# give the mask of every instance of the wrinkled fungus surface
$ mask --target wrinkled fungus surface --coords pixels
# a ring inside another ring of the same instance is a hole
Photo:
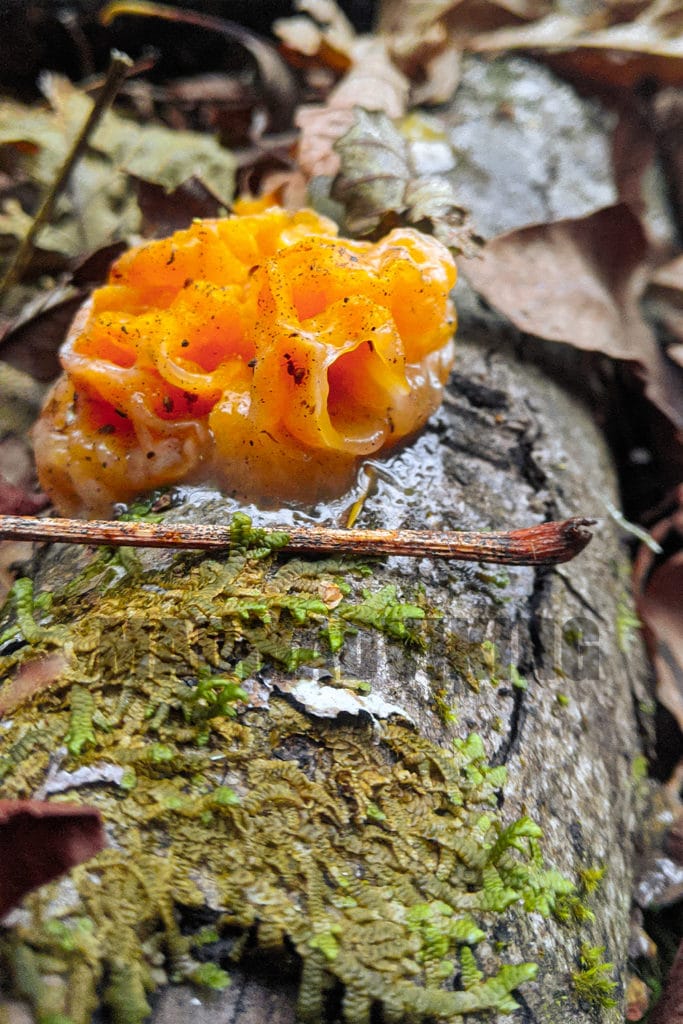
[[[65,372],[53,388],[34,433],[40,482],[62,513],[98,515],[144,490],[189,479],[212,478],[230,492],[250,498],[313,501],[341,492],[350,484],[358,459],[394,444],[420,427],[440,403],[443,385],[451,366],[454,311],[449,295],[456,273],[451,256],[439,242],[410,229],[395,229],[377,244],[336,238],[336,225],[308,209],[292,213],[275,207],[219,220],[200,220],[171,237],[132,248],[113,265],[109,279],[77,316],[60,355]]]

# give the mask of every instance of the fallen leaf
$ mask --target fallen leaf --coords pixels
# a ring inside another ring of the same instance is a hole
[[[354,114],[351,108],[336,109],[330,106],[303,106],[298,109],[295,116],[295,122],[300,131],[298,146],[298,164],[308,177],[323,176],[333,178],[339,169],[339,156],[334,149],[335,142],[347,132],[354,122]]]
[[[46,382],[53,380],[60,372],[58,351],[76,312],[83,302],[86,292],[69,286],[65,288],[55,288],[47,292],[40,292],[32,302],[27,303],[19,317],[5,325],[6,329],[2,339],[2,358],[14,368],[32,377],[37,381]]]
[[[31,800],[0,800],[0,907],[0,918],[19,902],[27,892],[57,877],[78,864],[89,859],[105,847],[106,841],[100,812],[91,807]]]
[[[332,91],[325,106],[303,106],[296,112],[295,123],[301,130],[298,148],[298,161],[301,168],[309,177],[320,175],[333,177],[340,168],[339,154],[334,151],[334,145],[354,124],[353,108],[357,106],[372,111],[380,111],[392,118],[398,118],[405,113],[409,90],[408,80],[391,61],[386,44],[382,39],[373,37],[360,37],[355,45],[352,53],[353,65],[348,73]]]
[[[648,314],[661,326],[662,339],[669,357],[683,368],[683,255],[654,270],[650,277],[646,294]]]
[[[68,662],[64,654],[58,652],[23,662],[11,678],[5,680],[0,693],[0,717],[13,710],[36,693],[48,688],[62,677],[68,666]]]
[[[172,130],[156,125],[141,125],[110,111],[104,115],[90,142],[91,147],[106,156],[117,168],[144,180],[161,186],[168,192],[172,192],[189,179],[196,178],[220,201],[226,204],[232,199],[234,184],[234,157],[210,136],[195,132]],[[92,109],[92,100],[63,76],[46,74],[41,81],[42,88],[59,119],[66,124],[81,127]]]
[[[661,291],[683,309],[683,254],[678,257],[656,269],[651,275],[649,281],[650,286]]]
[[[380,7],[378,30],[386,39],[392,58],[411,81],[411,104],[437,104],[447,102],[454,94],[460,79],[461,59],[470,37],[478,33],[511,25],[517,26],[523,21],[540,17],[548,12],[548,0],[429,0],[425,3],[415,0],[385,0]]]
[[[683,1024],[683,941],[681,941],[668,978],[663,995],[648,1018],[649,1024]]]
[[[495,52],[519,49],[535,51],[543,54],[570,53],[571,61],[563,57],[563,63],[579,71],[584,78],[592,77],[626,87],[632,86],[645,77],[652,77],[663,82],[680,85],[683,81],[683,8],[678,0],[656,0],[631,19],[620,20],[616,9],[593,10],[587,16],[554,12],[527,26],[504,28],[470,37],[467,48],[475,52]],[[610,17],[614,17],[614,23],[609,23]]]
[[[216,201],[225,205],[231,201],[234,188],[234,157],[211,136],[195,132],[172,130],[155,125],[140,125],[111,111],[106,113],[89,143],[88,152],[80,158],[58,203],[52,222],[41,228],[36,247],[68,259],[93,252],[114,241],[128,238],[141,228],[141,216],[136,196],[135,181],[140,178],[172,193],[194,177]],[[74,139],[92,109],[93,99],[62,76],[48,73],[41,77],[41,86],[52,110],[29,107],[14,101],[0,102],[0,144],[22,148],[29,142],[30,150],[22,156],[23,169],[43,190],[51,185]],[[23,239],[34,217],[13,197],[8,198],[0,212],[0,233]]]
[[[476,291],[520,329],[528,334],[635,363],[644,377],[647,396],[679,429],[683,428],[683,378],[678,368],[662,354],[655,336],[640,314],[639,302],[644,286],[644,262],[648,247],[641,224],[626,204],[618,204],[586,217],[525,228],[497,237],[487,244],[480,259],[463,263],[461,269]]]
[[[660,90],[652,100],[652,110],[655,132],[662,159],[666,163],[670,192],[670,198],[679,226],[683,221],[683,90],[672,88]]]
[[[272,26],[272,31],[281,41],[290,55],[297,53],[337,72],[347,71],[352,62],[351,52],[356,38],[355,30],[341,8],[332,0],[296,0],[295,9],[304,13],[296,16],[276,20]]]
[[[670,554],[662,559],[645,546],[641,546],[634,563],[633,584],[637,610],[644,627],[643,634],[655,668],[657,700],[676,718],[679,728],[683,733],[683,606],[680,601],[683,590],[683,484],[675,492],[676,507],[670,514],[659,521],[650,531],[653,538]]]
[[[331,196],[345,207],[345,228],[354,234],[367,235],[381,227],[390,214],[399,215],[408,223],[430,231],[445,244],[459,251],[474,255],[478,240],[469,222],[467,212],[458,203],[454,188],[449,179],[441,175],[421,175],[417,172],[409,141],[383,112],[372,112],[356,107],[353,126],[339,141],[335,147],[341,158],[341,167],[332,185]]]

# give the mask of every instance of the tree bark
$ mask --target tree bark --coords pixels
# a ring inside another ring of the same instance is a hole
[[[545,862],[575,880],[581,868],[606,867],[603,884],[589,902],[595,921],[570,926],[532,912],[503,916],[486,942],[504,941],[506,962],[538,961],[538,979],[520,986],[521,1019],[545,1024],[620,1019],[620,1010],[590,1007],[573,998],[570,977],[579,969],[578,952],[582,943],[605,948],[621,993],[627,944],[636,808],[632,762],[640,750],[637,702],[642,696],[643,664],[639,649],[624,652],[617,625],[627,604],[628,568],[616,525],[602,517],[593,542],[575,561],[561,568],[495,567],[392,558],[373,568],[372,590],[393,583],[408,599],[422,589],[424,606],[441,614],[428,623],[426,650],[398,645],[379,633],[362,633],[340,655],[341,678],[371,681],[374,708],[384,701],[400,710],[399,720],[412,721],[418,733],[448,751],[451,741],[477,731],[493,764],[506,766],[509,774],[499,796],[506,824],[527,813],[542,826]],[[461,332],[457,370],[442,409],[413,444],[376,466],[377,488],[366,500],[357,526],[459,529],[507,528],[575,514],[600,515],[607,500],[617,502],[614,475],[603,440],[580,403],[508,348],[492,345],[487,331],[470,319]],[[237,967],[231,967],[232,988],[207,998],[188,985],[160,987],[152,1018],[159,1024],[185,1020],[190,1012],[198,1023],[268,1020],[284,1024],[295,1019],[296,973],[286,939],[279,952],[258,951]],[[44,557],[36,586],[62,587],[91,556],[57,546]],[[49,795],[56,759],[45,757],[39,770],[5,779],[7,796]],[[167,518],[217,520],[226,503],[203,493],[170,512]],[[112,815],[110,785],[79,785],[75,776],[66,791]],[[336,730],[368,739],[366,715],[341,715]],[[55,701],[51,688],[29,702],[31,720]],[[281,669],[267,678],[268,688],[287,690],[294,684]],[[143,824],[139,825],[127,855],[148,850]],[[315,779],[333,792],[336,776],[319,765]],[[279,756],[301,767],[304,755],[295,745]],[[337,692],[303,668],[297,673],[333,695]],[[143,564],[158,565],[159,554],[145,552]],[[315,730],[320,710],[307,711],[303,711]],[[117,844],[126,849],[126,834],[114,826]],[[107,760],[106,743],[91,764]],[[346,824],[348,842],[353,846],[353,824]],[[225,909],[209,897],[206,908]],[[14,917],[21,932],[22,910]]]

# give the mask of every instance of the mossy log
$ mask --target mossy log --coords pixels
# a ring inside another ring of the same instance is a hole
[[[603,516],[587,550],[563,568],[501,567],[393,558],[373,564],[287,559],[272,552],[265,536],[233,517],[234,551],[223,556],[96,553],[56,546],[36,557],[32,605],[10,609],[0,648],[4,717],[0,748],[3,796],[93,804],[104,814],[110,847],[65,878],[36,892],[6,919],[0,946],[8,1019],[23,1020],[16,998],[26,998],[37,1021],[153,1021],[157,1024],[270,1021],[474,1021],[513,1013],[528,1024],[620,1021],[638,802],[633,762],[641,752],[643,663],[637,642],[629,637],[628,561],[616,525],[603,515],[606,501],[618,502],[614,474],[604,442],[583,405],[508,347],[492,347],[482,311],[463,319],[457,368],[442,409],[412,444],[370,468],[374,481],[357,520],[358,527],[504,529],[577,514]],[[166,518],[217,522],[237,505],[206,490],[182,491]],[[32,693],[32,667],[47,658],[49,684]],[[354,499],[348,497],[319,515],[338,520]],[[254,521],[286,523],[286,515],[251,512]],[[590,958],[596,946],[606,950],[596,966]]]

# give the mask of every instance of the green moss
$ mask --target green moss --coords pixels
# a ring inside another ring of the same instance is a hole
[[[478,1011],[515,1009],[513,990],[537,972],[533,963],[478,966],[473,949],[501,915],[533,911],[548,915],[573,887],[543,863],[539,828],[527,818],[506,824],[497,809],[506,769],[489,765],[479,736],[456,740],[447,751],[395,721],[348,724],[309,717],[271,693],[265,706],[249,707],[252,679],[262,668],[284,672],[335,650],[331,622],[342,639],[349,629],[381,630],[394,640],[415,643],[424,608],[402,600],[394,588],[358,590],[364,566],[327,561],[277,561],[283,537],[264,534],[237,516],[231,528],[233,548],[224,560],[181,558],[167,572],[126,572],[102,593],[89,570],[36,616],[33,595],[28,609],[40,634],[26,638],[14,601],[11,652],[0,658],[0,675],[11,690],[15,669],[53,650],[57,635],[68,664],[61,677],[20,707],[3,732],[3,795],[26,798],[43,782],[56,750],[65,749],[60,771],[108,767],[97,785],[55,794],[53,801],[94,804],[104,816],[113,845],[70,873],[68,884],[56,882],[27,897],[21,923],[0,938],[0,958],[15,992],[29,1000],[41,1020],[54,1013],[87,1024],[101,999],[115,1021],[140,1024],[148,1015],[151,995],[160,982],[186,980],[217,989],[228,983],[230,960],[239,960],[245,946],[297,954],[302,964],[298,1012],[300,1021],[319,1021],[329,985],[341,983],[346,1021],[363,1024],[379,1003],[387,1019],[450,1020]],[[205,914],[214,907],[214,922],[193,935],[192,911]]]
[[[571,977],[574,990],[578,998],[597,1007],[608,1008],[616,1006],[617,1002],[612,996],[617,986],[616,982],[607,977],[614,969],[614,965],[603,961],[605,947],[592,947],[585,943],[581,946],[580,959],[581,968],[573,973]]]

